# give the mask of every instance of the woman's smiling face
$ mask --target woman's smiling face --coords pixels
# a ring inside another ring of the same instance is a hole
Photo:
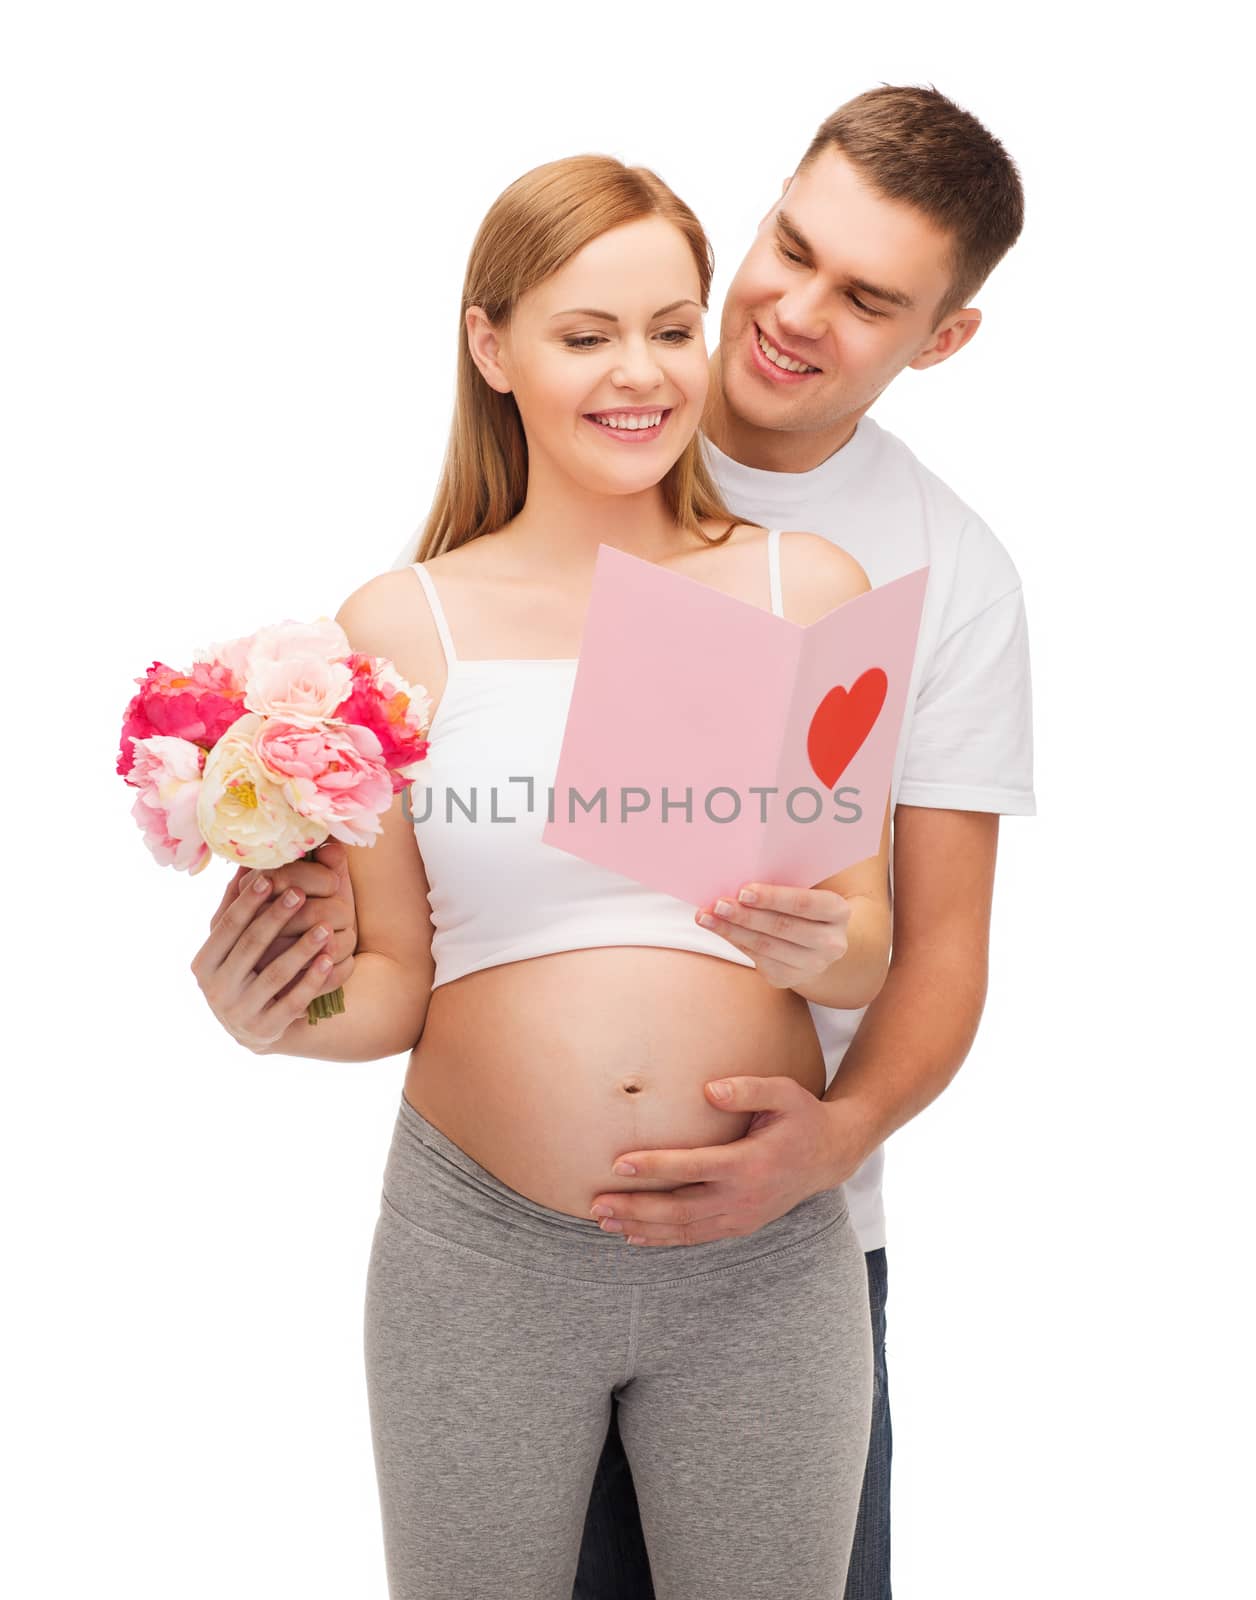
[[[698,268],[684,234],[670,222],[653,215],[617,227],[591,241],[555,273],[520,297],[508,328],[496,333],[478,306],[467,310],[467,328],[472,354],[483,376],[496,390],[514,393],[527,439],[530,473],[545,467],[595,493],[627,495],[656,485],[673,465],[699,426],[708,387],[708,361],[703,332]]]

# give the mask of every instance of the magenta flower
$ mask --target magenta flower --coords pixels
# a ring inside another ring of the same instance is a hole
[[[183,739],[208,751],[245,710],[243,686],[226,667],[216,662],[197,662],[190,673],[181,672],[154,660],[144,677],[133,680],[142,686],[126,707],[116,771],[125,778],[129,776],[135,757],[131,740],[149,738],[157,735]]]

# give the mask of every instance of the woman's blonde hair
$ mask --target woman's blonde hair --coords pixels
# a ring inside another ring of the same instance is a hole
[[[555,272],[588,243],[615,227],[656,214],[673,223],[686,237],[699,272],[701,306],[706,310],[714,263],[712,248],[695,214],[651,169],[627,166],[611,156],[587,154],[553,161],[532,169],[510,184],[491,206],[478,231],[469,256],[462,292],[454,415],[441,477],[414,559],[423,561],[501,528],[521,511],[526,498],[528,467],[526,439],[514,395],[498,393],[484,379],[471,357],[466,331],[466,311],[479,304],[497,329],[507,327],[520,297]],[[740,521],[724,503],[703,459],[697,430],[661,482],[666,505],[678,524],[713,545],[725,543]],[[718,538],[708,537],[698,524],[704,518],[730,521],[728,529]]]

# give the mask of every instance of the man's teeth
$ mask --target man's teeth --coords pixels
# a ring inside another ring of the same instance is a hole
[[[786,357],[781,354],[768,342],[763,334],[759,331],[758,340],[761,349],[769,360],[783,369],[794,372],[812,372],[820,370]]]
[[[661,422],[664,413],[660,412],[641,415],[609,415],[593,414],[594,420],[598,422],[616,429],[638,430],[657,425]]]

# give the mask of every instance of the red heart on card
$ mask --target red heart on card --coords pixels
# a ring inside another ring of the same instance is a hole
[[[848,690],[841,685],[830,689],[821,700],[810,722],[807,738],[807,752],[810,766],[830,792],[871,731],[886,697],[888,682],[884,669],[873,667],[863,672]]]

